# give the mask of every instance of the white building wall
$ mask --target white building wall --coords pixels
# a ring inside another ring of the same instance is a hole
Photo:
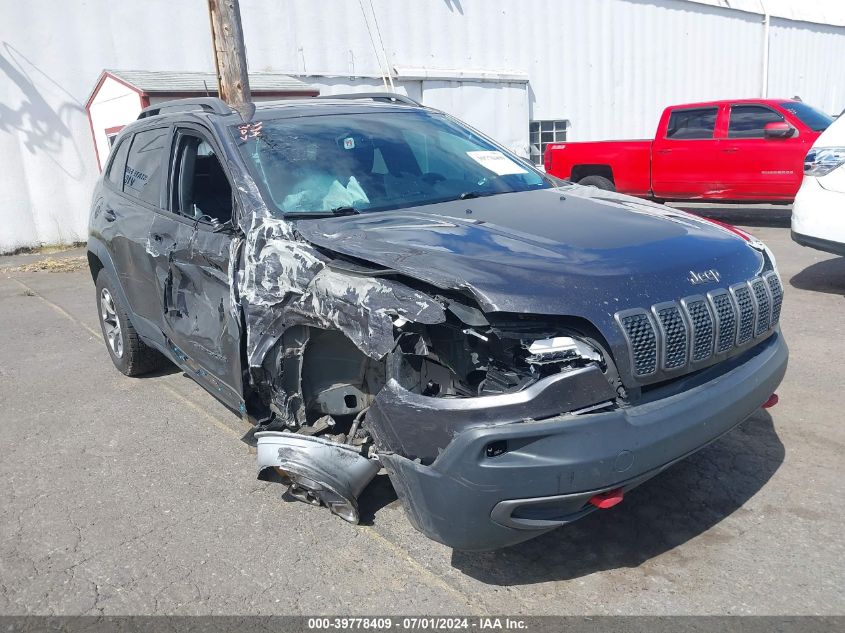
[[[662,108],[670,104],[703,99],[761,96],[764,18],[755,5],[771,10],[769,96],[796,96],[834,113],[845,109],[845,80],[837,62],[845,57],[845,3],[838,0],[765,0],[529,0],[373,0],[378,29],[369,14],[367,23],[356,0],[240,0],[250,68],[309,76],[322,86],[379,86],[384,63],[377,58],[370,33],[391,67],[464,70],[469,77],[485,72],[527,75],[529,84],[464,81],[456,91],[432,81],[427,98],[514,147],[527,141],[527,118],[571,120],[571,140],[651,136]],[[0,0],[0,252],[37,243],[84,239],[90,193],[98,172],[91,133],[83,105],[102,68],[165,70],[213,70],[205,1],[146,0],[143,4],[106,0],[74,2]],[[426,99],[422,81],[403,82],[411,97]],[[482,105],[493,95],[496,106],[486,109]],[[829,21],[833,26],[795,19]]]
[[[845,108],[845,69],[842,64],[845,59],[845,28],[819,25],[773,18],[771,25],[769,95],[787,97],[800,96],[802,100],[832,114],[840,114]]]

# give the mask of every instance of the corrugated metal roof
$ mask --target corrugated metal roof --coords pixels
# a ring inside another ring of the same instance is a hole
[[[206,89],[212,92],[216,92],[217,86],[217,79],[213,73],[203,72],[191,72],[105,69],[106,72],[144,92],[155,93],[206,92]],[[266,72],[256,72],[249,75],[250,87],[253,92],[309,92],[314,91],[312,87],[305,83],[286,74]]]

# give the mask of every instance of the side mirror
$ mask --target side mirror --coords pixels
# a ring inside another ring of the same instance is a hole
[[[770,122],[765,124],[764,129],[764,136],[767,138],[789,138],[793,136],[795,129],[785,121],[778,122]]]

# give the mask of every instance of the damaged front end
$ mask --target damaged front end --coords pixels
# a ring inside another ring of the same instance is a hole
[[[239,153],[253,175],[237,183],[243,244],[233,265],[234,295],[240,310],[245,410],[257,424],[249,440],[258,445],[260,477],[285,483],[292,497],[325,507],[349,522],[359,521],[358,496],[383,466],[413,524],[427,536],[458,549],[490,549],[515,543],[576,519],[596,508],[589,501],[610,491],[616,496],[731,429],[770,397],[783,375],[788,354],[778,331],[764,326],[753,344],[709,355],[715,320],[703,297],[690,296],[689,271],[720,266],[733,285],[764,273],[765,257],[741,240],[681,212],[585,196],[549,182],[467,130],[455,131],[443,120],[435,128],[479,149],[456,153],[435,142],[413,151],[405,133],[430,115],[408,111],[393,126],[350,118],[319,117],[306,136],[304,117],[279,116],[279,121],[240,131]],[[672,366],[652,321],[666,301],[697,301],[699,320],[676,324],[685,337],[697,334],[700,358],[679,343],[695,363]],[[639,320],[619,323],[617,317],[633,310]],[[761,302],[769,291],[758,282]]]
[[[293,236],[262,242],[265,246],[247,250],[246,277],[252,281],[244,290],[250,382],[253,387],[253,411],[261,411],[253,436],[258,450],[259,478],[287,484],[290,497],[324,507],[347,521],[358,523],[357,497],[381,468],[383,456],[395,456],[429,466],[457,435],[469,429],[540,420],[565,413],[573,414],[610,408],[624,391],[613,361],[598,333],[586,324],[521,315],[486,315],[457,291],[446,292],[394,273],[310,247]],[[265,234],[275,223],[271,219],[264,227]]]

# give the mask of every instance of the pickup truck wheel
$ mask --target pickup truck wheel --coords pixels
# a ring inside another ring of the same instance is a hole
[[[120,302],[114,290],[114,284],[106,272],[101,270],[96,279],[96,298],[100,324],[106,346],[113,363],[117,369],[127,376],[135,376],[147,373],[164,365],[167,361],[158,351],[148,346],[140,339],[129,318],[127,311]]]
[[[591,186],[608,191],[616,191],[615,187],[612,181],[602,176],[592,175],[581,179],[577,183],[583,186]]]

